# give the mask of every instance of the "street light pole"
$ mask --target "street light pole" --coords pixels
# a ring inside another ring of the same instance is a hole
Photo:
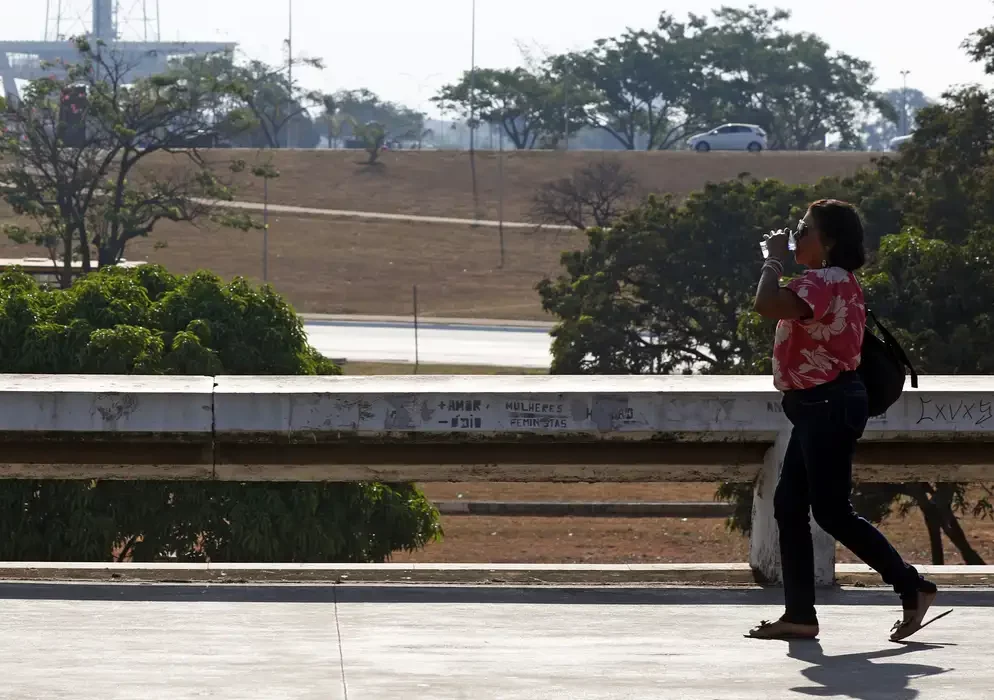
[[[268,218],[268,177],[264,177],[264,199],[263,222],[263,240],[262,263],[262,271],[263,283],[268,282],[268,233],[269,229]]]
[[[474,215],[477,219],[482,218],[479,201],[479,195],[475,159],[475,127],[476,123],[475,108],[476,63],[475,59],[476,39],[476,0],[472,0],[471,59],[470,94],[470,161]]]
[[[499,261],[498,268],[503,270],[505,262],[504,227],[504,215],[503,211],[504,197],[504,130],[502,126],[499,131],[499,148],[498,165],[499,169],[498,180],[499,197],[498,206],[499,228]]]
[[[902,70],[901,73],[903,79],[902,96],[902,136],[906,136],[908,132],[908,115],[907,92],[907,77],[911,72],[908,70]]]
[[[472,0],[471,55],[470,96],[470,153],[473,154],[475,150],[475,78],[476,64],[475,59],[476,37],[476,0]]]
[[[569,74],[568,69],[564,69],[564,125],[565,149],[567,152],[569,148],[570,130],[569,125]]]
[[[291,114],[294,108],[293,85],[293,70],[292,72],[293,61],[293,0],[288,0],[288,91],[289,107]],[[290,149],[291,140],[292,118],[287,122],[286,137],[286,148]]]

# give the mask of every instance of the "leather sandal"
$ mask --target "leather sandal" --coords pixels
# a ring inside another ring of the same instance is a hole
[[[819,626],[815,624],[798,624],[781,619],[774,622],[763,620],[758,627],[751,630],[744,636],[748,638],[785,640],[796,639],[815,639],[819,633]]]
[[[916,604],[914,608],[904,610],[903,619],[896,622],[891,629],[890,641],[896,642],[905,639],[918,631],[922,628],[925,615],[937,596],[937,591],[918,591]]]

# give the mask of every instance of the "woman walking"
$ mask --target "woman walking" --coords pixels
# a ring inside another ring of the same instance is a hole
[[[796,262],[808,269],[783,287],[779,284],[789,247],[789,234],[781,231],[765,239],[768,254],[754,300],[757,313],[778,320],[773,356],[774,385],[783,393],[783,408],[792,428],[774,498],[787,612],[776,622],[763,622],[748,635],[763,639],[814,638],[820,633],[815,608],[814,559],[809,520],[809,507],[817,524],[876,571],[900,596],[904,616],[892,629],[891,641],[902,640],[917,631],[936,595],[937,587],[909,566],[875,527],[855,513],[850,500],[852,485],[852,459],[858,439],[862,436],[868,417],[866,389],[858,373],[866,316],[863,293],[854,274],[864,263],[863,225],[853,206],[836,200],[820,200],[811,205],[794,234]]]

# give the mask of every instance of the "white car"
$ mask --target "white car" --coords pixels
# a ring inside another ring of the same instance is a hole
[[[688,140],[689,146],[698,152],[705,152],[713,150],[744,150],[752,152],[759,152],[765,150],[767,146],[767,133],[757,125],[745,124],[726,124],[716,128],[709,132],[695,135]]]

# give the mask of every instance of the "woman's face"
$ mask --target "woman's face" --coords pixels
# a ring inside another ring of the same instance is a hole
[[[816,229],[809,210],[799,224],[795,237],[796,244],[795,255],[795,261],[799,264],[809,268],[821,268],[823,262],[827,257],[828,250],[823,243],[821,232]]]

